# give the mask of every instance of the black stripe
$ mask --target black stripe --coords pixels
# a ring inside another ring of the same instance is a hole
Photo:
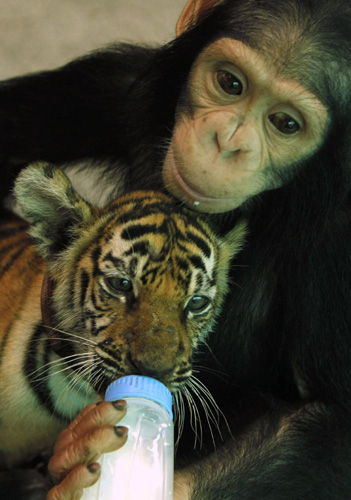
[[[186,235],[188,239],[189,239],[196,244],[205,255],[208,259],[211,255],[211,250],[209,246],[205,240],[197,235],[190,231],[188,231]]]
[[[19,233],[24,232],[30,227],[26,224],[20,224],[22,225],[14,226],[0,226],[0,234],[1,238],[9,237],[17,235]],[[27,236],[25,232],[24,235],[27,239]]]
[[[129,264],[129,271],[128,269],[129,274],[131,277],[135,277],[136,273],[136,271],[138,264],[139,261],[138,260],[136,257],[132,257]]]
[[[176,259],[175,279],[187,290],[189,286],[191,274],[189,271],[189,267],[186,261],[177,256],[176,255],[175,261]]]
[[[82,319],[86,329],[88,321],[91,321],[90,334],[95,335],[96,327],[96,313],[92,311],[85,309],[87,310],[82,311]]]
[[[196,277],[196,285],[198,289],[203,287],[204,282],[204,277],[202,273],[198,273]]]
[[[97,336],[103,331],[107,329],[110,325],[108,324],[109,325],[101,326],[95,329],[94,335]]]
[[[119,370],[120,372],[121,368],[118,363],[113,360],[109,358],[107,358],[100,356],[103,360],[104,365],[106,365],[111,368],[118,371]]]
[[[186,260],[181,258],[182,257],[176,256],[176,264],[179,269],[180,270],[186,272],[184,273],[188,273],[189,269],[189,266]]]
[[[84,270],[81,271],[80,280],[80,288],[81,286],[80,293],[80,307],[83,308],[84,306],[85,301],[88,287],[89,283],[89,277],[88,273]]]
[[[16,318],[13,318],[10,323],[6,329],[2,339],[1,341],[0,350],[0,364],[1,366],[2,362],[4,355],[4,350],[5,352],[7,342],[11,329]]]
[[[142,274],[141,278],[140,278],[143,284],[146,284],[146,282],[153,283],[158,273],[158,268],[156,267],[145,270],[147,271]],[[151,275],[151,279],[152,280],[148,279]]]
[[[206,268],[202,260],[199,256],[190,256],[189,259],[192,264],[195,268],[200,269],[204,272],[206,272]]]
[[[56,414],[59,418],[63,418],[61,415],[57,415],[53,401],[52,400],[47,378],[48,372],[48,367],[43,365],[48,362],[49,354],[50,350],[48,341],[45,342],[45,353],[44,360],[41,364],[39,350],[40,343],[40,339],[46,337],[46,331],[39,325],[37,325],[30,339],[28,346],[26,359],[23,368],[25,377],[26,377],[36,397],[44,408],[51,414]],[[35,371],[42,366],[44,367],[39,372]]]
[[[145,205],[145,201],[151,200],[152,202],[153,198],[152,197],[146,196],[147,197],[136,200],[132,200],[131,209],[127,212],[123,214],[115,221],[119,224],[123,224],[134,221],[146,216],[159,213],[167,215],[167,216],[174,212],[174,205],[163,201],[155,201]],[[119,211],[123,205],[131,203],[127,201],[126,202],[116,207],[117,211]]]
[[[191,366],[186,366],[185,368],[178,371],[177,374],[179,376],[185,375],[187,372],[188,374],[191,369]]]
[[[109,261],[113,264],[115,268],[119,268],[123,267],[124,269],[124,264],[123,260],[114,256],[113,256],[111,252],[108,252],[103,259],[104,262]]]
[[[2,339],[0,347],[0,365],[6,348],[6,344],[11,331],[13,325],[18,319],[25,303],[26,303],[26,299],[29,292],[30,287],[26,275],[30,274],[30,283],[31,281],[31,277],[32,265],[31,265],[33,258],[27,263],[26,274],[24,275],[25,281],[24,286],[22,292],[21,305],[17,310],[6,330]]]
[[[99,343],[99,348],[104,352],[113,358],[115,361],[120,362],[122,361],[122,357],[120,351],[118,350],[112,349],[105,345],[104,345],[103,342]],[[109,358],[103,358],[104,360]]]
[[[100,270],[98,265],[99,259],[101,255],[101,248],[99,244],[92,252],[91,257],[94,266],[93,267],[93,276],[97,277],[100,273]]]
[[[94,288],[93,288],[90,296],[92,303],[95,309],[103,313],[110,310],[110,307],[102,307],[99,305],[98,305],[96,297]],[[95,316],[98,318],[104,316],[104,314],[100,314]]]
[[[105,328],[105,326],[97,327],[96,324],[97,320],[102,318],[106,316],[106,312],[110,309],[106,308],[107,309],[97,308],[102,311],[102,312],[98,314],[94,311],[91,311],[87,309],[84,311],[82,311],[82,322],[84,323],[84,327],[87,328],[87,322],[91,320],[91,326],[88,332],[92,335],[97,336],[99,332],[106,328],[107,328],[108,324]]]
[[[159,233],[158,226],[155,224],[133,224],[135,225],[130,225],[123,230],[121,234],[121,238],[128,241],[136,239],[148,234],[152,233],[153,234],[157,232]]]
[[[22,246],[22,247],[18,249],[18,251],[13,254],[7,263],[1,270],[0,274],[0,278],[5,274],[14,263],[22,254],[28,247],[29,245],[29,243],[27,243]]]
[[[179,239],[178,238],[177,243],[178,249],[182,251],[182,252],[186,254],[188,253],[188,249],[184,244],[183,246],[182,242],[187,242],[183,238],[181,243],[181,240]]]
[[[182,377],[177,377],[174,381],[175,383],[179,383],[179,384],[184,382],[188,380],[189,380],[189,376],[184,377],[180,376]]]
[[[162,223],[157,231],[158,235],[161,231],[161,233],[172,235],[173,239],[180,240],[178,239],[184,238],[184,234],[179,228],[177,224],[178,221],[174,220],[174,218],[172,217],[166,216]],[[185,220],[185,225],[187,225],[188,221],[183,217],[181,218]],[[170,214],[173,215],[175,214]]]
[[[129,256],[137,253],[142,256],[144,256],[148,254],[149,246],[148,242],[142,241],[143,242],[138,242],[132,245],[129,250],[124,252],[124,256]]]
[[[0,249],[0,257],[7,254],[8,253],[15,248],[17,248],[21,242],[21,241],[16,240],[18,241],[12,242],[5,246]],[[27,238],[24,239],[27,240]]]

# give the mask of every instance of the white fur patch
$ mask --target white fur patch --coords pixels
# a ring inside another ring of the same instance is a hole
[[[111,201],[124,193],[124,175],[121,168],[115,167],[109,170],[110,164],[93,164],[86,161],[75,164],[71,164],[63,166],[63,170],[72,183],[75,190],[87,201],[93,205],[100,208],[104,207]]]
[[[99,208],[103,208],[111,201],[124,193],[124,178],[123,169],[116,167],[112,169],[109,168],[111,164],[103,163],[95,164],[87,160],[81,162],[62,165],[62,169],[70,180],[74,188],[86,201]],[[7,209],[24,218],[16,201],[12,194],[5,199],[4,204]]]

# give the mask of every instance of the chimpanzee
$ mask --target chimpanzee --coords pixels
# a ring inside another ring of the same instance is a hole
[[[0,85],[0,150],[5,173],[11,177],[25,163],[39,159],[53,162],[86,179],[93,175],[91,196],[100,196],[102,204],[119,191],[127,192],[144,187],[169,191],[190,208],[204,213],[221,234],[229,230],[243,214],[250,221],[247,245],[233,263],[231,290],[219,322],[194,362],[198,380],[213,394],[231,429],[232,436],[226,432],[225,418],[220,419],[223,439],[213,452],[211,433],[202,414],[203,449],[194,452],[187,448],[189,428],[180,439],[175,485],[175,499],[214,500],[345,500],[351,498],[351,312],[350,301],[351,271],[351,94],[351,2],[347,0],[189,0],[178,22],[176,39],[159,49],[119,44],[76,60],[62,68],[9,80]],[[96,457],[105,449],[101,436],[118,448],[126,440],[112,432],[113,407],[104,403],[87,409],[59,439],[49,469],[59,483],[49,492],[49,500],[68,500],[99,477]]]

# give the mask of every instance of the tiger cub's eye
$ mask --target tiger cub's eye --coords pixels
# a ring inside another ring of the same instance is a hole
[[[202,312],[208,305],[210,301],[209,297],[198,295],[194,295],[190,300],[187,305],[188,310],[196,314]]]
[[[129,280],[125,278],[117,277],[106,277],[105,280],[111,292],[120,292],[124,293],[132,291],[133,287],[132,282]]]

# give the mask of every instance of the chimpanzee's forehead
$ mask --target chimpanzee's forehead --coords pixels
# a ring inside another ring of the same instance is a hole
[[[342,5],[328,0],[312,0],[308,2],[301,0],[280,1],[272,0],[223,0],[215,10],[216,21],[221,27],[212,41],[225,37],[240,41],[259,52],[268,63],[272,62],[275,69],[286,78],[297,81],[313,94],[328,107],[344,107],[349,104],[345,90],[351,78],[351,59],[349,55],[351,50],[351,3]]]
[[[229,64],[228,69],[232,66],[234,73],[236,68],[253,84],[265,91],[266,90],[277,97],[280,101],[301,103],[304,108],[308,107],[312,110],[315,110],[321,117],[321,124],[325,122],[327,113],[325,107],[315,94],[308,89],[308,82],[300,81],[304,78],[295,78],[295,73],[291,74],[284,64],[277,61],[275,57],[264,52],[256,50],[242,42],[228,38],[222,38],[207,46],[200,55],[194,67],[195,69],[201,62],[210,66],[220,63]]]

